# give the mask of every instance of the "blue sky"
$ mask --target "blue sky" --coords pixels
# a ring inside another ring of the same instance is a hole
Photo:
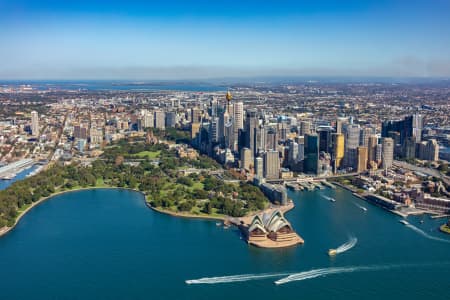
[[[175,79],[262,76],[380,76],[403,77],[450,77],[450,0],[406,1],[365,0],[353,1],[321,0],[316,1],[266,0],[262,1],[230,0],[193,1],[189,0],[139,1],[90,0],[62,1],[0,0],[0,79]]]

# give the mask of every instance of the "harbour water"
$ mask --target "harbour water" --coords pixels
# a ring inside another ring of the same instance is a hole
[[[73,81],[69,80],[67,81],[0,81],[0,87],[17,87],[21,85],[31,85],[36,90],[46,90],[50,89],[55,90],[73,90],[106,91],[124,91],[143,92],[167,90],[174,91],[199,92],[203,92],[226,91],[226,86],[214,83],[197,81],[188,82],[167,80],[168,81],[150,81],[142,82],[120,81]]]
[[[399,217],[354,197],[349,192],[339,188],[304,192],[289,192],[297,207],[286,216],[305,241],[304,245],[286,249],[262,249],[250,247],[241,239],[238,229],[217,227],[214,221],[182,219],[160,214],[148,209],[139,193],[123,190],[92,190],[69,193],[54,197],[35,208],[23,218],[15,229],[0,239],[0,292],[3,299],[246,299],[450,299],[450,237],[438,232],[438,225],[444,221],[425,218],[421,225],[421,217],[407,218],[412,227],[401,225]],[[351,236],[358,240],[353,247],[332,257],[327,256],[328,249],[337,248],[348,241]],[[322,196],[333,197],[335,202],[328,201]]]
[[[25,169],[18,173],[17,174],[14,178],[6,180],[0,180],[0,190],[1,190],[5,189],[16,181],[24,179],[25,177],[39,167],[36,165],[34,165],[30,167]]]

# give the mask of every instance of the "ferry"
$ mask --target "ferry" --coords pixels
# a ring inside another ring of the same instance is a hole
[[[334,198],[326,196],[324,196],[322,197],[332,202],[335,202],[336,200]]]
[[[337,250],[335,249],[329,249],[328,254],[329,256],[333,256],[337,255]]]
[[[403,220],[398,221],[401,223],[405,225],[409,225],[409,223],[405,220],[401,219]]]

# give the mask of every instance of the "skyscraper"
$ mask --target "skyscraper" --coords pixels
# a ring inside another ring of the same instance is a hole
[[[368,160],[368,151],[367,147],[363,146],[359,146],[357,149],[358,160],[357,167],[357,172],[363,172],[367,170]]]
[[[332,134],[332,141],[333,147],[332,158],[334,162],[334,166],[335,170],[339,169],[340,168],[342,164],[342,160],[344,157],[344,135],[341,133],[334,133],[336,134]]]
[[[234,128],[235,126],[236,133],[239,129],[243,129],[244,127],[244,109],[243,102],[235,102],[233,108],[233,117],[235,125]]]
[[[259,179],[260,181],[264,176],[264,165],[263,158],[261,157],[256,157],[255,160],[255,178]]]
[[[414,159],[416,156],[416,138],[414,137],[408,137],[405,141],[403,148],[404,153],[403,153],[405,158],[408,159]]]
[[[289,140],[288,145],[289,149],[288,150],[288,164],[291,165],[292,165],[298,162],[298,158],[299,146],[295,141],[291,140]]]
[[[268,150],[275,150],[277,149],[278,139],[277,131],[274,128],[270,127],[264,127],[264,137],[264,142],[263,149],[267,151]]]
[[[311,133],[311,123],[307,121],[301,121],[300,124],[299,135],[303,136]]]
[[[357,148],[359,145],[360,131],[360,127],[357,125],[350,124],[344,127],[345,137],[345,142],[344,165],[347,167],[357,168]]]
[[[412,134],[415,138],[415,142],[417,143],[421,141],[423,125],[423,116],[419,114],[414,114],[412,117],[412,126],[413,130]]]
[[[224,147],[229,149],[233,151],[235,150],[235,141],[236,141],[234,133],[234,125],[233,120],[229,118],[228,113],[225,113],[225,118],[229,119],[228,120],[224,125]]]
[[[421,137],[421,133],[423,124],[423,117],[418,114],[414,115],[408,116],[401,120],[395,120],[387,121],[383,122],[382,127],[382,137],[389,137],[389,132],[399,132],[399,139],[398,144],[403,145],[406,138],[414,136],[416,137],[416,141],[420,141]]]
[[[219,112],[219,104],[218,100],[214,97],[212,97],[210,104],[210,108],[209,113],[211,117],[217,117]]]
[[[243,147],[245,148],[242,148],[240,153],[241,167],[242,168],[246,170],[250,170],[250,169],[253,164],[252,157],[251,149]]]
[[[319,161],[319,142],[318,135],[316,134],[306,134],[305,137],[305,152],[304,169],[305,173],[310,173],[317,174],[319,166],[318,167]]]
[[[247,110],[246,115],[245,125],[246,137],[246,144],[245,146],[252,150],[252,154],[255,158],[258,148],[257,147],[257,138],[259,126],[259,122],[257,112],[258,111],[253,109],[251,110]]]
[[[268,179],[275,179],[279,178],[280,165],[279,156],[279,152],[274,150],[271,150],[264,153],[264,177]]]
[[[198,135],[200,131],[200,125],[202,124],[198,123],[191,123],[191,139],[193,139],[194,140]]]
[[[321,127],[317,130],[319,137],[319,151],[330,153],[332,148],[331,145],[332,145],[331,136],[331,131],[332,129],[328,127]]]
[[[369,142],[369,138],[370,136],[375,134],[375,129],[372,127],[365,127],[360,130],[360,146],[364,146],[368,147]]]
[[[196,108],[192,108],[191,113],[191,122],[193,123],[197,123],[201,122],[202,112],[203,111],[199,108],[195,107]]]
[[[233,147],[235,151],[236,150],[238,146],[239,131],[243,130],[244,126],[244,113],[243,102],[235,102],[233,105],[233,117],[232,119],[233,123],[233,127],[234,135],[233,133],[234,143]]]
[[[155,111],[154,114],[155,128],[161,129],[165,129],[165,112],[163,111],[157,110],[159,111]]]
[[[154,113],[148,113],[147,111],[143,117],[143,127],[145,128],[149,128],[154,127]]]
[[[209,136],[210,142],[214,144],[218,142],[219,140],[219,118],[217,117],[212,117],[209,124]]]
[[[31,127],[32,135],[34,136],[38,136],[39,134],[39,121],[38,112],[34,111],[32,111],[31,114]]]
[[[298,161],[303,161],[305,157],[304,146],[304,136],[300,136],[296,138],[296,142],[298,145]]]
[[[348,124],[349,123],[349,119],[348,118],[340,117],[338,119],[337,117],[336,124],[336,133],[343,133],[343,130],[344,124]]]
[[[378,142],[378,136],[376,135],[370,135],[368,141],[368,159],[369,163],[373,161],[376,161],[376,149]]]
[[[177,122],[176,117],[176,112],[170,111],[168,112],[166,112],[165,119],[165,127],[171,128],[169,127],[175,127]]]
[[[424,141],[419,144],[419,159],[433,161],[437,161],[439,156],[439,146],[436,140],[432,139],[426,142]]]
[[[383,169],[387,169],[392,167],[393,162],[394,148],[394,142],[392,138],[390,138],[386,137],[382,139],[382,165]]]

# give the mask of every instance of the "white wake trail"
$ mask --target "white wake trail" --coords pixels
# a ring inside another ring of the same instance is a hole
[[[357,242],[357,238],[355,237],[351,237],[349,241],[340,246],[336,249],[336,253],[339,254],[345,252],[349,250],[355,246]]]
[[[241,282],[245,281],[265,279],[270,278],[287,276],[293,273],[264,273],[262,274],[251,274],[233,275],[229,276],[211,277],[207,277],[198,279],[186,280],[186,284],[215,284],[222,283]]]
[[[441,242],[450,243],[450,240],[445,239],[433,236],[430,235],[422,230],[411,224],[404,225],[411,229],[417,233],[418,233],[423,236],[431,240],[433,240]]]
[[[276,281],[275,282],[276,285],[279,285],[295,281],[300,281],[329,275],[336,274],[348,273],[360,271],[375,271],[379,270],[388,269],[392,266],[363,266],[361,267],[341,267],[331,268],[317,269],[309,271],[302,272],[290,275],[286,277]]]
[[[353,202],[355,206],[356,206],[364,211],[367,211],[367,208],[363,206]]]

